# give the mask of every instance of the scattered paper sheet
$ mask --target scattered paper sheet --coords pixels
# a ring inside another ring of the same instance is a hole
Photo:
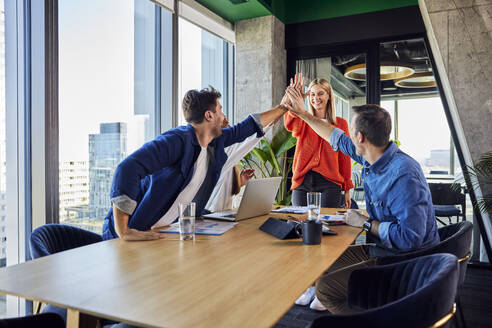
[[[301,214],[305,214],[308,212],[308,208],[305,206],[289,206],[282,208],[273,210],[270,212],[279,213],[284,213]]]
[[[221,235],[229,230],[234,227],[238,223],[234,222],[224,222],[212,220],[203,219],[203,220],[199,219],[195,221],[195,234],[202,235]],[[168,228],[160,230],[160,232],[169,233],[179,233],[180,229],[179,228],[179,222],[171,224]]]
[[[321,217],[321,221],[325,223],[327,223],[331,225],[345,224],[345,219],[344,215],[322,215]]]

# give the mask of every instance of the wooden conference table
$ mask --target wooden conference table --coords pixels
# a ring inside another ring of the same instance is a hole
[[[141,242],[127,242],[117,239],[90,245],[0,269],[0,293],[7,294],[68,308],[67,327],[78,327],[90,315],[147,327],[271,327],[287,312],[294,302],[344,251],[356,238],[361,229],[347,226],[336,226],[331,229],[338,231],[338,236],[324,236],[321,245],[305,246],[300,239],[290,240],[279,240],[257,229],[270,215],[266,215],[240,222],[231,230],[220,236],[209,236],[197,235],[195,241],[179,241],[179,235],[168,234],[165,239]],[[325,214],[333,214],[335,210],[323,209]]]

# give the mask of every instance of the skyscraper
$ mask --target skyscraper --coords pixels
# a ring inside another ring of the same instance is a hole
[[[102,220],[110,207],[110,192],[113,174],[118,164],[126,157],[127,131],[126,123],[118,122],[113,123],[104,123],[100,124],[100,134],[89,134],[89,205],[90,217],[97,220]]]
[[[72,219],[89,219],[88,207],[89,203],[89,176],[88,161],[64,161],[60,162],[59,171],[59,219],[61,223]]]

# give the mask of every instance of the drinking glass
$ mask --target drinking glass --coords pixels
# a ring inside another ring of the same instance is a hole
[[[195,205],[194,201],[189,203],[179,203],[179,218],[180,236],[180,240],[194,240],[195,234]]]
[[[319,218],[321,206],[321,193],[319,192],[308,192],[307,195],[307,200],[308,216],[307,220],[318,220]]]

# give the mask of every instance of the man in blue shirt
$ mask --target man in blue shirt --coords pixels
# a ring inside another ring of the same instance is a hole
[[[389,141],[391,129],[391,118],[386,110],[377,105],[353,106],[354,114],[350,127],[350,138],[346,136],[342,130],[336,128],[328,122],[315,117],[305,110],[303,98],[298,88],[292,86],[286,89],[292,103],[286,107],[307,122],[315,132],[329,142],[335,152],[339,150],[348,155],[363,166],[362,171],[367,212],[369,217],[363,215],[355,211],[348,211],[345,223],[366,230],[368,241],[375,244],[350,247],[322,276],[316,284],[316,295],[320,303],[318,309],[325,307],[332,313],[346,313],[354,311],[347,306],[347,285],[350,274],[353,270],[375,264],[376,258],[431,247],[439,242],[439,238],[431,195],[420,165],[412,158],[400,150],[395,143]]]
[[[151,227],[170,224],[178,217],[177,204],[195,201],[197,216],[203,210],[220,174],[222,168],[227,158],[223,148],[242,141],[253,134],[263,135],[262,127],[268,125],[286,113],[284,107],[280,105],[264,113],[252,115],[233,127],[222,129],[225,118],[219,101],[220,93],[212,89],[189,90],[184,97],[182,107],[185,119],[189,124],[165,132],[152,141],[145,144],[120,163],[115,171],[110,195],[112,206],[107,215],[103,227],[103,239],[121,238],[125,240],[149,240],[162,238],[162,234],[152,231]]]

